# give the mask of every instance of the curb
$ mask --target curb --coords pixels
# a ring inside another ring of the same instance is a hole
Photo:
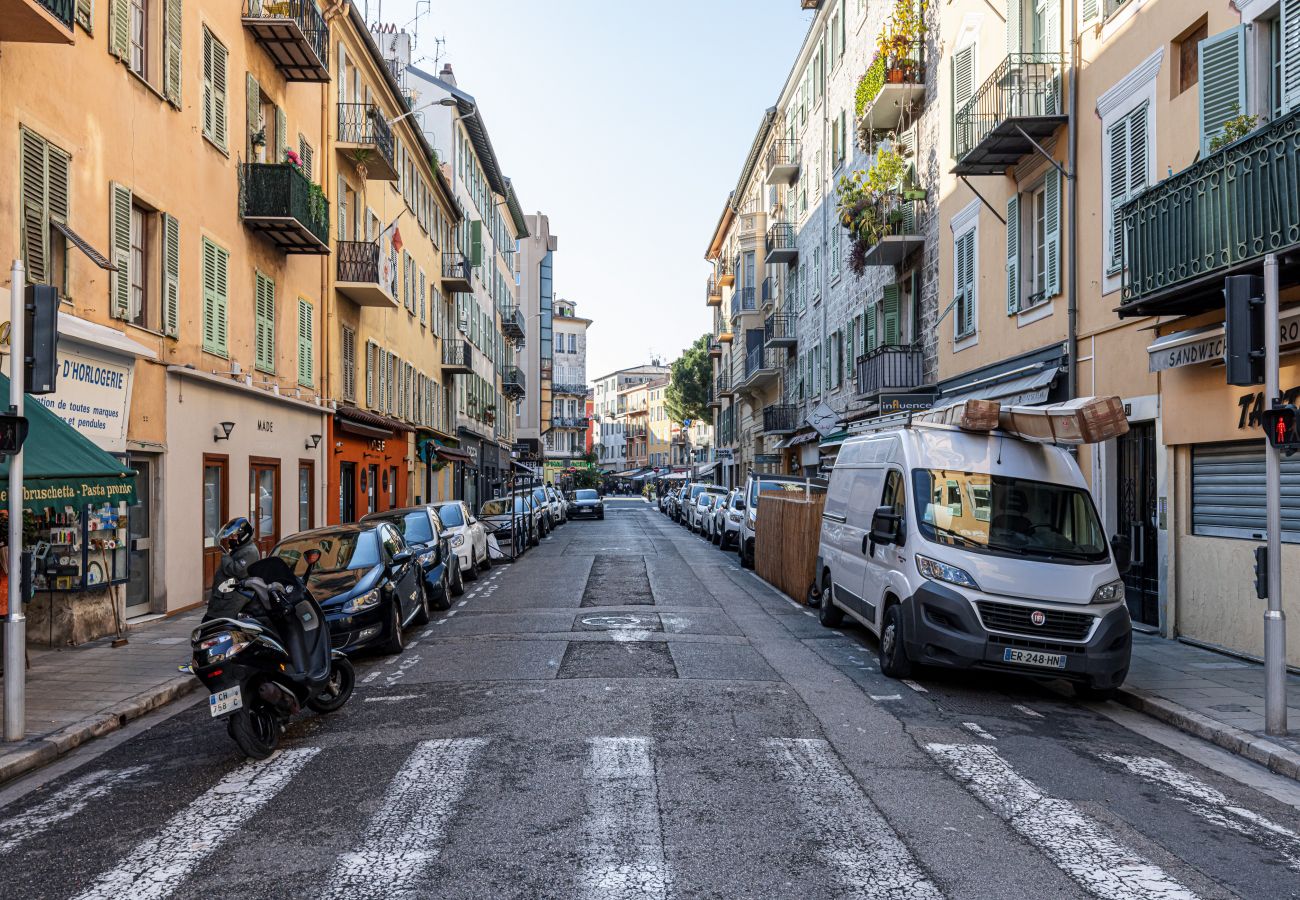
[[[1122,704],[1173,726],[1184,732],[1212,743],[1228,751],[1264,766],[1274,773],[1300,781],[1300,755],[1269,740],[1217,721],[1173,702],[1136,688],[1120,687],[1116,700]]]
[[[187,676],[178,676],[118,703],[51,734],[35,740],[29,745],[13,752],[0,755],[0,785],[51,762],[75,748],[96,738],[120,729],[130,722],[185,695],[199,686],[197,680]]]

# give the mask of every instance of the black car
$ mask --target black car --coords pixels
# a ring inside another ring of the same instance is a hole
[[[421,570],[414,553],[391,522],[368,522],[333,526],[301,532],[284,540],[273,549],[272,555],[282,558],[300,574],[307,568],[301,561],[307,550],[318,549],[322,555],[306,583],[321,606],[330,629],[332,647],[349,653],[376,646],[389,653],[401,653],[404,649],[403,627],[428,623],[429,609],[421,583]]]
[[[568,505],[568,515],[570,519],[582,517],[594,518],[603,520],[605,516],[605,507],[597,491],[590,489],[579,489],[574,494],[573,498]]]
[[[459,560],[450,547],[450,538],[445,532],[436,509],[424,505],[366,515],[361,519],[361,523],[383,521],[391,523],[415,553],[422,572],[422,582],[428,604],[432,609],[443,610],[449,609],[454,588],[459,579]]]

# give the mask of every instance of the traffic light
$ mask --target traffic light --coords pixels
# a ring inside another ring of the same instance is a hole
[[[1261,425],[1270,443],[1275,447],[1290,454],[1300,449],[1300,435],[1297,431],[1297,409],[1294,405],[1285,404],[1275,406],[1260,413]]]
[[[21,448],[28,434],[29,422],[25,417],[7,414],[0,414],[0,457],[16,454]]]
[[[1255,558],[1254,570],[1255,576],[1255,589],[1258,599],[1268,600],[1268,549],[1266,545],[1262,545],[1255,548],[1254,554]]]
[[[25,360],[24,388],[26,393],[36,395],[53,393],[56,389],[57,379],[57,352],[59,295],[55,286],[43,285],[27,285],[25,296],[24,352]]]
[[[1263,278],[1253,275],[1228,276],[1225,280],[1225,345],[1224,356],[1227,384],[1239,386],[1257,385],[1264,382],[1265,329],[1264,314]]]

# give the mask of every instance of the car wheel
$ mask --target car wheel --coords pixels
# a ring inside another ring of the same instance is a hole
[[[459,563],[459,556],[453,560],[454,566],[454,571],[450,583],[451,596],[456,597],[463,595],[464,589],[463,579]],[[451,606],[449,600],[447,606]]]
[[[817,593],[819,603],[818,620],[824,627],[833,628],[840,626],[843,621],[843,612],[839,607],[835,606],[831,599],[832,584],[829,573],[823,576],[822,587]]]
[[[383,646],[383,652],[389,655],[399,655],[404,652],[405,644],[401,621],[399,604],[394,598],[390,603],[391,614],[389,627],[390,631],[388,639]]]
[[[467,570],[463,573],[463,577],[467,580],[474,581],[478,580],[479,567],[479,563],[476,551],[471,547],[470,564]]]
[[[320,691],[307,699],[307,705],[317,713],[326,714],[336,711],[344,705],[352,694],[355,683],[355,672],[351,661],[345,657],[333,659],[330,678]]]
[[[421,579],[421,588],[419,592],[419,608],[411,621],[412,627],[422,627],[428,624],[430,620],[430,613],[431,605],[429,597],[429,593],[432,589]]]
[[[428,605],[431,610],[441,611],[449,608],[454,591],[454,584],[452,571],[454,567],[458,573],[459,567],[455,555],[445,564],[443,577],[441,583],[441,596],[431,596]]]
[[[912,673],[911,663],[907,656],[904,640],[904,631],[901,605],[896,603],[885,610],[881,626],[879,659],[881,673],[892,678],[901,679],[909,677]]]
[[[740,560],[741,569],[749,569],[753,567],[753,560],[745,553],[745,543],[742,538],[738,538],[738,553]]]

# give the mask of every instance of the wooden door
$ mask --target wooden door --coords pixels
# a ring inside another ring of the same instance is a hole
[[[228,456],[205,454],[203,460],[202,483],[203,490],[202,509],[203,571],[203,587],[205,591],[211,584],[221,559],[221,549],[217,541],[217,535],[229,517],[228,504],[229,483],[228,470]]]
[[[280,506],[280,467],[279,460],[251,458],[249,472],[249,518],[253,525],[255,539],[263,556],[267,555],[279,540]]]

